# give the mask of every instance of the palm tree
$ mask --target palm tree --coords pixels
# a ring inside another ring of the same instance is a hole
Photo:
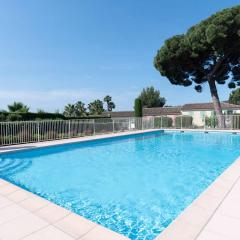
[[[65,115],[63,116],[70,117],[76,117],[77,113],[76,115],[76,109],[74,104],[69,104],[65,106],[63,114]]]
[[[107,104],[107,110],[110,111],[111,111],[116,107],[114,102],[112,102],[112,97],[108,95],[104,97],[104,102],[108,103]]]
[[[99,115],[103,113],[104,112],[103,103],[101,100],[98,99],[88,104],[89,114],[92,115]]]
[[[85,104],[83,102],[79,101],[75,104],[76,114],[78,117],[85,116],[86,115],[86,111]]]
[[[29,112],[29,107],[20,102],[16,102],[14,101],[15,102],[11,105],[8,105],[8,108],[9,112],[14,112],[25,113]]]

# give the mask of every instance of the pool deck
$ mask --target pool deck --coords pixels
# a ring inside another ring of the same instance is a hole
[[[40,240],[56,239],[61,240],[75,239],[88,240],[122,240],[129,239],[123,236],[54,204],[34,194],[12,184],[0,178],[0,240],[13,240],[17,239]],[[239,158],[227,169],[196,199],[155,239],[159,240],[240,240],[240,158]],[[34,143],[2,147],[0,149],[0,153],[6,152],[19,151],[23,149],[28,149],[77,142],[85,141],[110,137],[153,131],[152,130],[118,133],[78,138],[45,142]],[[165,129],[168,130],[179,131],[179,129]],[[193,131],[185,129],[182,131]],[[230,132],[240,132],[231,130]],[[204,131],[202,130],[193,130],[196,131]]]

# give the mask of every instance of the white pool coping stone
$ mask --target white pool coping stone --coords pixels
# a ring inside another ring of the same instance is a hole
[[[204,191],[161,233],[155,240],[240,240],[240,160],[240,156]],[[166,129],[166,131],[172,131],[203,132],[203,130],[183,129],[182,130],[176,129]],[[205,130],[209,132],[217,132],[240,133],[240,131],[226,130],[225,131],[219,130]]]
[[[69,211],[38,196],[0,178],[0,239],[8,240],[21,239],[35,240],[54,239],[62,240],[66,239],[97,240],[123,240],[127,238],[106,228]],[[240,158],[239,158],[227,169],[196,199],[155,239],[159,240],[240,240]],[[17,151],[57,145],[113,137],[146,132],[159,131],[160,130],[149,130],[108,134],[70,139],[52,141],[17,145],[4,147],[0,147],[0,153]],[[182,131],[198,131],[203,132],[203,130],[182,129]],[[181,131],[180,129],[164,129],[167,131]],[[240,132],[231,130],[223,132]],[[218,132],[218,130],[213,130],[213,132]],[[211,129],[206,131],[211,132]]]

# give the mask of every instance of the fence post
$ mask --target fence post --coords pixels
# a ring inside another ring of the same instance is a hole
[[[112,119],[112,121],[113,127],[112,125],[113,129],[113,132],[115,132],[114,119]]]
[[[131,118],[129,116],[129,132],[131,129]]]
[[[206,116],[204,114],[204,130],[206,130]]]
[[[38,120],[37,125],[37,134],[38,142],[40,142],[40,124]]]
[[[163,116],[161,116],[161,126],[160,126],[162,130],[163,124]]]
[[[93,119],[93,135],[96,135],[95,120],[95,119]]]
[[[180,129],[182,129],[182,120],[183,116],[181,116],[181,124]]]
[[[68,130],[68,136],[70,139],[71,135],[71,120],[69,120],[68,126],[69,124],[68,128],[69,132]]]

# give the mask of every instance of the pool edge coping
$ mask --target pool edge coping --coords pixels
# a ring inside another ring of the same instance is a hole
[[[22,188],[12,183],[0,178],[0,197],[8,199],[12,203],[4,207],[1,207],[0,210],[13,206],[17,206],[28,211],[28,214],[32,214],[36,217],[41,219],[48,224],[44,227],[52,226],[61,231],[66,235],[74,239],[80,239],[95,240],[93,236],[93,238],[90,237],[97,231],[97,234],[102,234],[113,240],[115,239],[120,240],[127,240],[130,239],[112,230],[90,220],[69,210],[50,201],[36,194]],[[76,234],[77,230],[68,230],[72,228],[66,226],[71,224],[71,219],[75,218],[78,225],[80,223],[79,235],[77,238]],[[39,231],[30,232],[22,238],[20,236],[20,240],[30,236]],[[18,217],[12,219],[0,224],[0,229],[2,225],[10,223]],[[46,213],[46,209],[48,211],[52,213]],[[81,224],[84,229],[86,230],[81,229]],[[54,217],[57,215],[59,216],[58,218]],[[63,220],[65,222],[62,224]],[[43,229],[39,229],[40,231]]]
[[[171,239],[178,240],[197,240],[201,233],[203,232],[210,221],[214,216],[219,208],[224,202],[224,201],[231,192],[237,182],[240,181],[240,157],[239,157],[219,176],[189,205],[171,222],[169,226],[162,231],[154,240],[167,240]]]

